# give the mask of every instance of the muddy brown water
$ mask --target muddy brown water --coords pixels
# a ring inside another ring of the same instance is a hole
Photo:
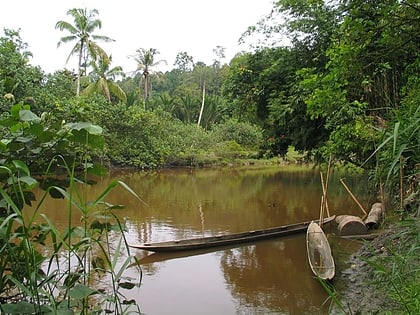
[[[126,235],[129,243],[141,243],[213,235],[274,227],[318,218],[322,191],[319,172],[305,167],[293,170],[286,167],[273,167],[259,168],[204,169],[182,169],[147,172],[119,171],[99,180],[97,184],[88,188],[84,193],[91,199],[98,195],[115,179],[123,181],[143,199],[142,203],[121,187],[117,187],[106,200],[114,204],[122,204],[127,207],[117,213],[127,220],[128,231]],[[323,314],[328,312],[328,306],[323,305],[328,296],[309,270],[307,259],[304,233],[230,247],[171,254],[155,254],[140,250],[131,250],[140,259],[143,276],[141,287],[123,293],[137,301],[143,313],[151,315],[182,314]],[[338,180],[346,176],[346,183],[367,210],[374,201],[368,194],[366,176],[332,174],[328,190],[328,200],[330,211],[334,214],[348,214],[361,215],[361,211]],[[42,210],[58,227],[67,225],[68,217],[64,200],[48,200],[44,204]],[[332,245],[333,255],[346,249]],[[80,224],[76,216],[73,222]]]

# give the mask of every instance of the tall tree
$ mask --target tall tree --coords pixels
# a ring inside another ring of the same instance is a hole
[[[260,123],[260,120],[257,114],[258,103],[261,92],[258,85],[259,69],[262,68],[259,64],[256,68],[253,63],[253,59],[257,59],[263,64],[267,58],[253,58],[252,53],[243,53],[237,55],[231,62],[229,70],[223,83],[223,87],[222,89],[224,97],[228,100],[229,104],[228,112],[230,116],[241,122],[247,121],[254,123]]]
[[[396,0],[378,1],[348,0],[340,3],[342,22],[336,30],[325,53],[329,61],[324,68],[307,68],[301,70],[300,94],[304,97],[308,112],[312,118],[323,119],[330,138],[323,149],[325,158],[332,154],[336,157],[363,165],[377,143],[378,130],[383,129],[388,119],[401,105],[400,96],[407,78],[403,76],[405,70],[418,59],[419,43],[419,8],[414,1],[400,1]]]
[[[124,76],[124,72],[120,66],[115,67],[110,69],[110,64],[112,60],[112,56],[110,56],[108,61],[102,58],[98,58],[95,62],[90,62],[93,69],[90,75],[93,79],[93,80],[85,89],[82,93],[88,95],[98,92],[104,95],[109,103],[111,100],[111,94],[115,95],[120,101],[126,102],[127,98],[125,93],[119,85],[114,82],[115,78],[119,76]]]
[[[193,69],[194,65],[193,57],[188,55],[187,52],[179,52],[176,57],[174,64],[180,71],[185,72],[190,71]]]
[[[225,52],[226,48],[221,46],[215,46],[217,47],[213,49],[213,53],[217,56],[216,57],[213,61],[213,63],[214,67],[219,68],[221,67],[221,60],[225,58]]]
[[[76,42],[69,55],[66,62],[66,64],[72,55],[78,55],[77,86],[76,95],[80,96],[80,82],[82,67],[83,66],[86,73],[87,61],[90,56],[94,61],[98,56],[107,61],[109,58],[106,53],[96,42],[97,41],[110,42],[114,40],[106,36],[92,34],[97,28],[101,29],[102,25],[101,20],[95,17],[99,14],[97,9],[87,11],[87,9],[79,9],[73,8],[67,12],[67,15],[71,15],[74,20],[74,24],[62,20],[57,22],[55,28],[61,31],[66,31],[70,33],[70,35],[62,37],[57,45],[58,48],[62,44],[72,42]],[[82,63],[85,58],[84,64]]]
[[[21,102],[32,105],[39,101],[38,96],[42,92],[40,87],[44,79],[44,75],[39,67],[32,67],[29,62],[32,55],[28,50],[28,44],[23,41],[20,36],[19,31],[4,29],[5,36],[0,36],[0,112],[5,112],[9,111],[10,105],[16,103]]]
[[[159,53],[156,49],[152,48],[148,49],[140,48],[136,50],[136,55],[132,56],[137,64],[137,69],[133,72],[141,74],[141,79],[139,82],[139,86],[140,92],[143,84],[143,92],[144,104],[147,100],[151,95],[152,91],[152,87],[150,79],[150,76],[152,72],[152,68],[157,66],[162,63],[166,64],[166,60],[160,60],[156,61],[155,58]]]
[[[32,55],[26,50],[28,46],[20,37],[19,31],[4,29],[5,36],[0,38],[0,95],[3,99],[0,99],[0,104],[6,101],[6,104],[4,110],[8,109],[9,101],[13,102],[17,100],[20,101],[19,97],[23,96],[18,91],[22,88],[23,78],[20,74],[22,73],[26,66],[28,61],[28,57]]]

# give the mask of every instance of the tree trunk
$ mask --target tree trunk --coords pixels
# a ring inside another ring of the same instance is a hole
[[[197,126],[200,126],[201,121],[204,108],[205,102],[205,80],[203,83],[202,101],[199,117]]]
[[[83,47],[84,47],[83,42],[82,42],[80,46],[78,65],[77,77],[76,88],[76,95],[77,97],[80,95],[81,77],[81,65],[82,61]]]

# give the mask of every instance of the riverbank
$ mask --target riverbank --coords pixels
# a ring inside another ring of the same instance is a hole
[[[340,283],[341,287],[337,289],[337,297],[342,305],[334,305],[331,314],[418,314],[420,310],[420,256],[420,218],[410,217],[409,218],[387,225],[379,236],[370,241],[366,241],[358,251],[352,255],[346,264],[348,268],[343,270],[337,277],[336,282]]]

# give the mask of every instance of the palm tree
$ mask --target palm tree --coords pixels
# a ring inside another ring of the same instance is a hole
[[[87,9],[77,9],[75,8],[68,11],[66,15],[71,15],[74,19],[74,25],[65,21],[57,21],[55,28],[61,31],[66,30],[71,34],[61,38],[57,45],[57,47],[64,43],[77,41],[75,45],[72,49],[67,59],[66,64],[72,55],[78,55],[77,88],[76,93],[78,97],[80,93],[80,80],[81,76],[82,60],[86,59],[83,66],[86,73],[87,60],[90,56],[94,61],[99,56],[105,60],[107,60],[108,56],[102,48],[94,42],[100,40],[100,41],[109,42],[114,41],[110,38],[105,36],[91,34],[97,28],[101,29],[102,25],[101,20],[95,18],[99,11],[95,9],[88,12]]]
[[[139,87],[140,93],[142,88],[142,84],[143,82],[144,93],[143,95],[144,99],[145,104],[147,100],[151,95],[152,87],[150,80],[150,75],[152,72],[151,68],[163,63],[167,64],[165,60],[155,61],[155,57],[160,53],[156,49],[152,48],[148,49],[140,48],[136,50],[136,55],[132,56],[135,60],[137,64],[137,69],[133,72],[141,74],[141,79],[139,82]]]
[[[187,95],[180,97],[181,103],[179,106],[179,113],[177,117],[183,122],[188,124],[193,122],[197,120],[199,109],[197,99],[196,99],[190,95]]]
[[[123,73],[122,67],[118,66],[110,69],[110,64],[112,60],[112,56],[110,56],[108,60],[99,57],[96,62],[92,60],[91,65],[93,70],[90,74],[94,79],[85,89],[82,93],[84,95],[90,95],[96,92],[104,94],[109,103],[111,100],[111,94],[115,95],[117,98],[125,103],[127,99],[126,95],[122,88],[117,84],[114,81],[117,76],[124,76],[124,71]]]

